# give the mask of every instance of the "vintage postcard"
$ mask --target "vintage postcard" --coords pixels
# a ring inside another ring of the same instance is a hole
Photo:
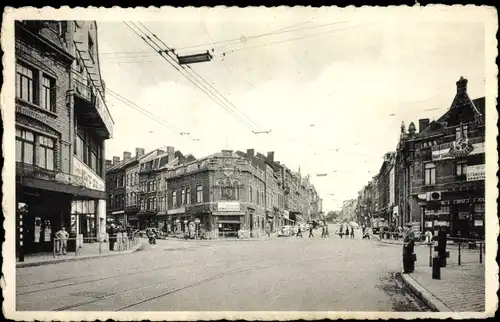
[[[492,317],[498,306],[497,221],[497,72],[497,11],[490,6],[435,6],[351,7],[296,7],[76,8],[5,8],[1,32],[4,82],[1,93],[3,132],[2,206],[6,239],[2,246],[4,314],[13,320],[237,320],[473,318]]]

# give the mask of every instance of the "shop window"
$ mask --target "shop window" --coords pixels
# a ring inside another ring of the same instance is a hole
[[[37,164],[38,166],[48,170],[54,170],[54,143],[53,139],[44,136],[38,135],[38,160]]]
[[[28,131],[16,129],[16,162],[19,162],[29,164],[34,164],[34,134]]]
[[[16,97],[22,99],[31,103],[36,104],[37,102],[36,87],[37,78],[36,76],[37,72],[36,70],[19,63],[16,63]]]
[[[174,190],[172,193],[172,206],[173,208],[177,208],[177,191]]]
[[[196,190],[197,196],[196,194],[197,198],[196,196],[197,203],[202,203],[203,201],[203,189],[202,185],[198,185],[196,188],[197,192]]]
[[[433,185],[437,182],[435,182],[436,178],[436,168],[434,163],[426,163],[424,166],[425,180],[425,184],[428,185]]]

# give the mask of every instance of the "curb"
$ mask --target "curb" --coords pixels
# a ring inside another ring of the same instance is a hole
[[[409,274],[405,274],[404,275],[402,271],[400,275],[404,284],[424,303],[434,312],[453,312],[452,310],[436,297],[423,287]]]
[[[50,260],[46,261],[26,263],[22,262],[20,263],[16,263],[16,268],[36,267],[38,266],[54,264],[66,262],[77,261],[97,259],[113,256],[119,256],[131,254],[137,251],[143,250],[143,245],[139,244],[137,247],[131,250],[118,253],[108,253],[96,256],[71,257],[70,258]]]

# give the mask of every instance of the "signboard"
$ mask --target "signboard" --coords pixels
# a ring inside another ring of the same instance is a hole
[[[437,161],[445,159],[450,159],[454,157],[453,153],[449,153],[455,148],[444,148],[446,149],[433,150],[432,153],[432,159],[433,161]],[[470,155],[480,154],[485,153],[484,141],[480,143],[477,143],[470,145],[471,149],[467,154]]]
[[[101,117],[101,119],[105,125],[110,135],[110,139],[113,136],[114,124],[108,109],[99,91],[97,89],[96,102],[95,107]]]
[[[427,228],[431,228],[433,226],[433,222],[431,221],[426,221],[425,224],[426,229]]]
[[[393,209],[393,215],[397,215],[398,213],[398,206],[394,206]]]
[[[486,180],[485,179],[485,165],[483,164],[479,164],[481,165],[477,165],[467,166],[467,172],[466,176],[468,181]]]
[[[240,203],[238,202],[218,202],[217,205],[217,210],[220,211],[225,212],[232,211],[230,212],[240,211]]]
[[[185,207],[179,207],[181,208],[169,209],[167,212],[167,214],[171,215],[172,214],[176,214],[185,213]]]
[[[245,212],[243,211],[235,211],[219,212],[215,211],[214,213],[213,211],[213,215],[222,216],[244,216],[245,214]]]
[[[77,158],[73,157],[73,175],[81,178],[81,185],[85,187],[85,188],[102,191],[105,191],[105,184],[103,179],[98,176],[95,172]]]
[[[474,220],[474,226],[483,226],[483,221],[481,220]]]

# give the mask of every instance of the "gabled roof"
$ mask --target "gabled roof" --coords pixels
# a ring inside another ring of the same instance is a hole
[[[417,134],[415,138],[418,139],[440,135],[444,133],[445,127],[450,116],[453,111],[456,107],[455,103],[458,97],[455,97],[451,106],[437,121],[432,121],[426,129]],[[466,98],[470,101],[470,105],[475,115],[485,117],[485,97],[483,97],[472,100],[466,94]]]

